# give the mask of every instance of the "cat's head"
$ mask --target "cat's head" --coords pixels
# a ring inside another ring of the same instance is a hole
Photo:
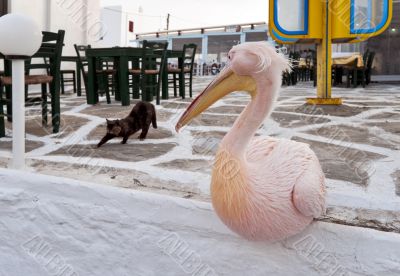
[[[119,136],[120,132],[122,131],[122,127],[120,123],[120,120],[110,120],[106,119],[107,123],[107,133],[110,134],[117,136]]]

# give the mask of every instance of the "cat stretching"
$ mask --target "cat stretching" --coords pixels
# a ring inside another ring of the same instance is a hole
[[[153,128],[157,128],[156,115],[155,107],[151,103],[143,102],[138,102],[133,108],[129,115],[126,118],[118,120],[107,120],[107,133],[98,144],[97,147],[100,147],[108,141],[114,138],[118,137],[122,137],[123,139],[121,143],[125,144],[130,136],[140,130],[142,131],[139,137],[140,140],[144,140],[146,137],[151,123],[153,126]]]

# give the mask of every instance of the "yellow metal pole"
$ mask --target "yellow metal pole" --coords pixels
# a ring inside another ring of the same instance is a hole
[[[323,27],[323,38],[321,43],[317,45],[317,98],[307,98],[307,103],[314,105],[339,105],[343,103],[341,98],[331,98],[332,72],[332,68],[331,70],[332,62],[332,17],[333,15],[330,9],[329,1],[333,0],[324,0],[322,9]]]

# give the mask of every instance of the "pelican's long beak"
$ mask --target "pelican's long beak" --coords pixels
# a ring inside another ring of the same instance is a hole
[[[199,94],[186,110],[177,123],[175,128],[177,132],[184,126],[190,123],[192,119],[196,117],[213,104],[220,99],[232,92],[237,91],[245,91],[249,93],[253,98],[256,93],[256,82],[252,77],[248,76],[240,76],[236,74],[231,70],[230,66],[226,66],[216,78],[207,86],[203,92]]]

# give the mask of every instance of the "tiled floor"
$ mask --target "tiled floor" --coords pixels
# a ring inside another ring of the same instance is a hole
[[[105,132],[105,118],[121,118],[127,115],[132,107],[121,107],[117,102],[107,105],[104,98],[97,106],[85,105],[85,98],[69,94],[62,97],[62,131],[58,134],[52,135],[49,128],[42,128],[38,109],[28,109],[27,114],[27,155],[29,168],[45,174],[58,175],[110,185],[209,201],[209,185],[213,156],[221,139],[226,133],[249,100],[246,93],[234,93],[220,101],[178,134],[174,130],[175,122],[192,99],[170,99],[157,106],[158,129],[151,129],[146,141],[139,141],[135,135],[123,146],[116,139],[97,150],[95,146]],[[344,106],[311,107],[304,104],[304,98],[315,95],[315,90],[309,82],[292,87],[284,87],[275,109],[271,116],[258,131],[257,135],[268,135],[287,138],[310,144],[318,156],[328,179],[328,212],[326,220],[371,227],[400,232],[400,85],[372,84],[365,89],[334,88],[333,94],[344,97]],[[0,166],[6,167],[11,154],[11,137],[0,139]],[[197,78],[194,85],[195,95],[207,85],[211,78]],[[11,136],[11,125],[7,125],[7,133]]]

